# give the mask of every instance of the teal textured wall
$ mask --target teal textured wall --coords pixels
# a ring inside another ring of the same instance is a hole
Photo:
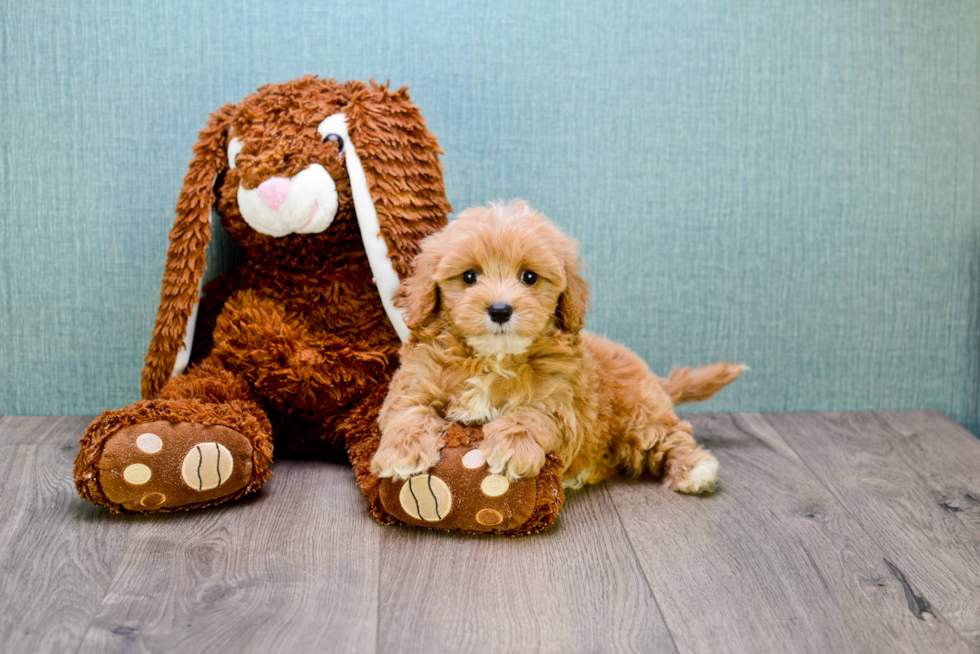
[[[617,2],[498,0],[489,3],[419,2],[3,2],[0,51],[0,413],[89,413],[134,401],[158,298],[168,230],[191,147],[209,112],[267,82],[284,81],[308,72],[345,79],[374,77],[408,85],[444,148],[448,196],[457,209],[501,197],[526,197],[581,241],[595,293],[591,327],[640,351],[655,370],[724,358],[749,363],[753,371],[702,409],[762,411],[936,407],[977,432],[980,400],[980,168],[980,7],[977,2],[905,0],[733,3],[711,0]]]

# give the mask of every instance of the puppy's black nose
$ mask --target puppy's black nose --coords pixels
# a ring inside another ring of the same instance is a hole
[[[493,303],[488,309],[488,313],[492,321],[502,324],[507,322],[511,317],[513,313],[513,309],[511,305],[504,303]]]

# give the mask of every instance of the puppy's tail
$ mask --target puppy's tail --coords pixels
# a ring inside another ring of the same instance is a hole
[[[720,362],[695,368],[687,367],[671,370],[667,378],[661,380],[661,384],[670,397],[674,404],[707,400],[714,395],[724,387],[736,379],[747,366]]]

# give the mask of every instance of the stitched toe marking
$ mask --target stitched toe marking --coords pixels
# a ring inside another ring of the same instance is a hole
[[[126,482],[133,485],[141,485],[146,483],[152,478],[152,472],[150,468],[144,464],[137,463],[127,466],[123,472],[123,476]]]
[[[478,449],[473,449],[466,453],[462,458],[462,462],[463,466],[469,469],[477,469],[484,465],[486,461],[484,457]]]
[[[156,492],[145,494],[140,501],[140,505],[147,508],[156,508],[163,505],[166,500],[166,496],[162,493]]]
[[[499,524],[503,521],[503,517],[500,512],[492,509],[482,509],[476,514],[475,518],[478,523],[485,526],[493,526]]]
[[[136,440],[136,444],[139,449],[145,453],[152,454],[159,452],[162,449],[163,443],[162,439],[158,435],[148,432],[138,436]]]
[[[491,497],[499,496],[503,494],[508,490],[510,483],[504,475],[488,475],[481,483],[481,489],[484,494]]]
[[[429,474],[423,474],[413,477],[405,482],[399,494],[399,500],[403,510],[411,517],[429,522],[434,522],[442,520],[449,514],[452,504],[452,494],[447,484],[441,479]]]
[[[216,488],[229,479],[233,470],[234,464],[230,451],[222,444],[211,442],[197,444],[187,452],[182,465],[182,476],[186,485],[194,490],[205,491]]]

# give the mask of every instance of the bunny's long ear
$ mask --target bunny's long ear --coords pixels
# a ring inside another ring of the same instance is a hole
[[[194,157],[190,164],[176,207],[176,219],[171,232],[160,302],[152,339],[145,361],[142,378],[142,393],[144,398],[155,397],[169,378],[183,371],[189,360],[207,248],[211,238],[211,212],[215,199],[214,186],[218,176],[228,168],[226,146],[235,105],[227,105],[212,115],[194,147]]]
[[[343,113],[331,117],[323,124],[332,132],[345,137],[345,156],[354,204],[363,242],[385,311],[402,341],[408,341],[409,333],[401,308],[396,307],[393,300],[402,281],[410,276],[413,260],[418,253],[422,239],[445,226],[451,207],[446,198],[440,155],[442,151],[433,135],[429,132],[417,107],[411,103],[405,87],[393,92],[373,82],[352,88],[351,98]]]

